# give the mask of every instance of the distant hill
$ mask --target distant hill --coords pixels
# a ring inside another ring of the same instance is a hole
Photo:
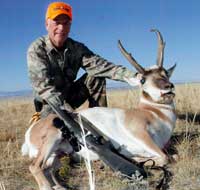
[[[32,96],[32,90],[21,90],[19,91],[11,91],[13,92],[5,91],[0,91],[0,98],[5,98],[14,97],[18,97],[21,96],[19,97],[23,96],[27,97]]]
[[[31,98],[32,94],[32,90],[20,90],[16,91],[0,91],[0,99],[6,98],[19,97],[28,97],[30,96]],[[129,87],[128,86],[128,84],[120,82],[112,81],[110,82],[109,80],[107,87],[109,89],[125,88]]]

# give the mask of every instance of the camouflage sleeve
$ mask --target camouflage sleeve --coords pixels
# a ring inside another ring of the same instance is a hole
[[[97,55],[93,55],[91,56],[84,56],[82,61],[83,63],[83,67],[88,73],[90,75],[98,77],[105,77],[113,80],[117,80],[121,81],[126,82],[124,79],[126,76],[126,78],[135,77],[135,73],[120,65],[116,65],[111,62],[108,61]]]
[[[28,72],[29,76],[33,89],[36,93],[41,99],[50,101],[50,102],[56,106],[60,106],[63,105],[63,101],[61,95],[61,93],[57,91],[55,87],[51,83],[51,79],[49,74],[48,61],[48,57],[44,49],[38,45],[34,44],[29,47],[27,54]]]

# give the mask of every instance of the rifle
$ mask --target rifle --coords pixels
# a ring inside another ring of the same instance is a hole
[[[94,151],[105,164],[109,166],[112,170],[120,172],[122,175],[132,177],[132,175],[136,174],[145,178],[147,177],[147,175],[144,169],[137,166],[136,164],[129,160],[125,157],[117,152],[117,151],[112,144],[108,139],[104,137],[104,134],[95,127],[89,120],[82,116],[81,117],[80,115],[84,130],[88,131],[92,134],[86,137],[86,142],[90,149]],[[73,134],[77,139],[80,139],[81,137],[82,132],[79,124],[70,114],[65,112],[64,110],[60,109],[55,106],[50,102],[47,99],[47,102],[53,110],[64,123],[67,128],[68,128],[69,132]]]

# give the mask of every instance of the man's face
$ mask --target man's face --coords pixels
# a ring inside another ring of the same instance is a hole
[[[62,15],[57,16],[56,18],[52,20],[53,19],[47,19],[46,22],[46,28],[48,32],[50,39],[54,46],[58,48],[61,48],[63,45],[68,36],[69,32],[70,32],[71,22],[67,15],[62,14]]]

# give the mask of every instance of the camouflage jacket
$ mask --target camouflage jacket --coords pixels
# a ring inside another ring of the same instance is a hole
[[[125,81],[122,79],[125,77],[133,77],[135,74],[124,67],[119,65],[117,66],[110,62],[95,54],[91,51],[83,44],[73,40],[70,38],[67,39],[64,45],[64,49],[62,51],[58,51],[52,44],[48,36],[44,36],[39,38],[31,44],[28,50],[27,54],[28,70],[29,76],[35,95],[43,100],[47,100],[54,104],[55,106],[59,106],[63,105],[62,89],[66,89],[67,85],[70,85],[76,78],[78,72],[80,68],[84,69],[89,75],[96,77],[103,77],[115,80]]]

